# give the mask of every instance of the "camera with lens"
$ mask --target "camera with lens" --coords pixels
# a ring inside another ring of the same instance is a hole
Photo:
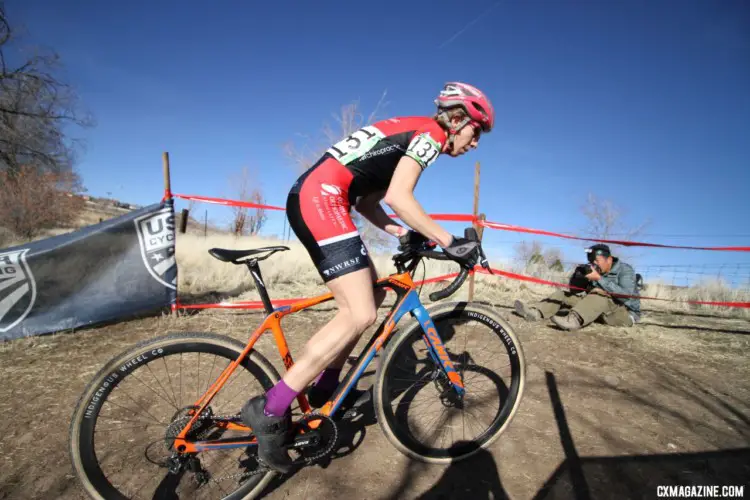
[[[579,292],[581,288],[589,292],[593,286],[592,282],[585,277],[595,270],[600,273],[600,269],[594,264],[586,263],[584,264],[577,265],[570,279],[569,284],[571,287],[575,287],[574,292]]]

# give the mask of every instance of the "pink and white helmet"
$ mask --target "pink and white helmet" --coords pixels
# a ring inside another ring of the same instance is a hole
[[[454,130],[450,132],[455,133],[468,123],[472,121],[477,123],[481,128],[483,132],[487,133],[491,131],[494,125],[495,116],[493,106],[487,97],[478,89],[470,85],[459,82],[448,82],[444,86],[435,102],[438,107],[438,111],[443,111],[447,109],[459,106],[467,113],[469,118]]]

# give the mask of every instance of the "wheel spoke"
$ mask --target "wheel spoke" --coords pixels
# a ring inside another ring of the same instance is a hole
[[[104,497],[119,495],[135,498],[160,498],[165,495],[183,498],[213,498],[241,491],[246,495],[266,478],[267,472],[251,473],[258,466],[244,448],[214,449],[194,455],[202,468],[212,480],[199,486],[194,472],[187,464],[187,457],[181,459],[183,471],[176,476],[168,473],[166,467],[171,457],[179,457],[170,446],[174,438],[190,419],[189,408],[193,391],[207,390],[215,380],[216,370],[235,361],[245,347],[231,339],[211,334],[182,334],[152,341],[117,358],[135,359],[158,348],[159,356],[143,356],[144,361],[126,371],[121,371],[113,383],[109,370],[100,372],[84,400],[88,404],[95,390],[100,406],[94,411],[82,404],[74,415],[79,437],[75,446],[81,451],[74,455],[75,472]],[[232,400],[255,389],[267,390],[279,377],[270,366],[260,365],[248,356],[214,396],[207,415],[233,415],[237,412]],[[236,435],[235,431],[223,430],[203,417],[196,421],[186,439],[216,439]],[[250,473],[248,477],[240,478],[244,472]],[[268,380],[268,386],[260,380]],[[188,401],[182,401],[184,393]]]
[[[523,355],[515,337],[502,320],[482,310],[480,316],[491,317],[489,322],[477,319],[469,315],[470,307],[462,309],[457,308],[432,318],[446,350],[462,379],[466,390],[463,396],[456,394],[445,374],[434,365],[426,349],[418,348],[424,344],[421,327],[417,325],[408,331],[401,332],[387,348],[382,374],[377,383],[383,387],[377,392],[383,400],[379,406],[381,414],[379,420],[393,442],[409,450],[410,454],[427,458],[446,458],[467,455],[494,439],[520,402],[523,372]],[[515,345],[512,353],[506,338],[511,339]]]

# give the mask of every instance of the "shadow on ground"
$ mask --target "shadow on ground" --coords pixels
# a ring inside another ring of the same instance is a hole
[[[659,486],[744,486],[744,495],[750,494],[748,483],[750,476],[750,447],[712,452],[665,454],[641,456],[599,457],[568,458],[563,462],[540,490],[534,498],[543,499],[656,498]]]
[[[701,486],[710,485],[747,487],[750,476],[750,448],[743,448],[710,452],[604,457],[579,457],[569,430],[565,413],[558,391],[554,375],[546,371],[548,388],[559,431],[560,439],[566,458],[533,498],[538,499],[569,498],[580,499],[603,498],[656,498],[658,486]]]
[[[546,371],[546,382],[561,445],[565,458],[532,498],[537,499],[563,499],[658,498],[657,487],[718,486],[720,494],[722,485],[737,488],[734,492],[737,498],[750,494],[750,447],[706,452],[592,457],[580,457],[576,449],[554,374]],[[448,466],[438,481],[420,495],[407,495],[411,498],[428,499],[478,498],[509,499],[498,473],[498,465],[490,452],[482,450],[471,458]],[[403,493],[412,489],[416,480],[427,466],[413,461],[407,465],[399,485],[383,498],[405,498]],[[747,421],[740,410],[728,408],[725,402],[720,407],[745,425]],[[634,398],[633,404],[649,406],[647,399]],[[698,392],[692,396],[696,400],[706,398],[711,394]],[[705,408],[711,406],[708,401],[703,401]]]

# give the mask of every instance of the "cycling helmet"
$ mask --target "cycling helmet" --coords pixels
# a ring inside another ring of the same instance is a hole
[[[495,116],[493,107],[488,98],[478,89],[470,85],[459,82],[448,82],[444,86],[435,102],[438,108],[438,114],[440,115],[450,108],[461,107],[469,115],[459,126],[452,128],[448,120],[444,117],[444,121],[449,128],[451,133],[455,134],[469,122],[474,122],[480,126],[483,132],[487,133],[491,131],[494,125]]]

